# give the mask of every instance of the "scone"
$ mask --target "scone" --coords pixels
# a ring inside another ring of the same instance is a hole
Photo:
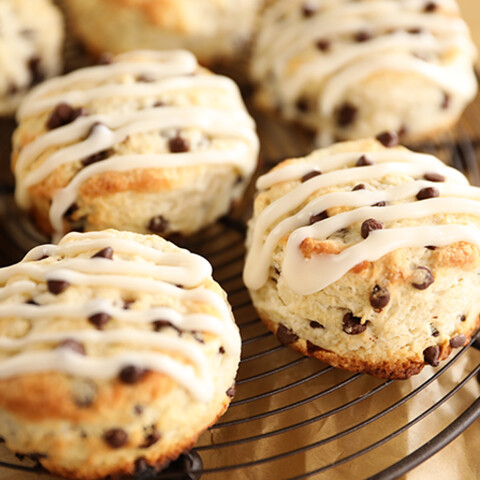
[[[202,64],[209,65],[217,61],[231,61],[244,52],[252,34],[258,11],[262,0],[111,0],[66,0],[72,28],[91,52],[98,55],[103,52],[119,53],[139,48],[158,49],[169,49],[184,48],[193,52]]]
[[[46,82],[29,93],[18,112],[19,126],[13,138],[13,166],[16,182],[16,199],[21,208],[31,211],[41,231],[59,234],[72,230],[100,230],[106,228],[167,235],[173,233],[190,234],[213,222],[228,211],[230,207],[242,194],[256,165],[259,144],[254,123],[245,108],[237,86],[228,78],[212,74],[198,66],[195,57],[186,51],[138,51],[116,56],[111,64],[88,67]]]
[[[25,93],[34,85],[46,78],[58,74],[62,67],[61,53],[63,41],[63,21],[60,13],[51,0],[1,0],[0,5],[0,115],[10,115],[14,113]]]
[[[467,344],[479,325],[480,295],[480,189],[469,185],[464,175],[430,155],[416,153],[395,145],[396,135],[385,132],[375,140],[347,142],[314,152],[305,158],[284,161],[257,181],[258,193],[249,227],[244,279],[259,315],[281,342],[337,367],[385,378],[405,378],[419,372],[426,363],[435,366],[455,349]]]
[[[447,129],[456,122],[467,104],[475,97],[477,84],[473,68],[476,52],[465,22],[460,18],[455,0],[430,1],[366,0],[278,0],[268,7],[261,19],[252,62],[252,76],[258,87],[256,99],[259,106],[272,111],[286,119],[296,121],[317,132],[317,142],[325,147],[335,141],[371,137],[385,130],[397,131],[404,141],[411,142],[425,139]]]
[[[223,414],[231,400],[240,351],[240,337],[224,292],[211,278],[211,265],[203,258],[178,248],[160,237],[108,230],[103,232],[70,233],[56,245],[43,245],[32,249],[20,263],[0,270],[0,436],[11,450],[38,460],[49,471],[75,479],[94,479],[116,474],[131,474],[153,466],[162,467],[195,442],[198,435]]]

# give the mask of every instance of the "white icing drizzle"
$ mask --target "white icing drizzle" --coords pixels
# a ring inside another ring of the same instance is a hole
[[[258,39],[252,68],[254,77],[258,80],[266,83],[274,96],[279,99],[286,108],[286,113],[293,112],[296,102],[306,90],[311,94],[312,84],[322,91],[318,101],[318,115],[326,121],[322,125],[322,135],[328,143],[332,134],[328,121],[347,90],[356,83],[382,70],[411,72],[424,77],[463,103],[474,97],[477,89],[477,83],[472,67],[476,52],[465,22],[452,14],[457,15],[458,9],[454,1],[436,2],[439,11],[424,13],[425,2],[388,0],[360,1],[340,0],[333,2],[318,2],[318,13],[305,18],[302,14],[302,1],[280,0],[267,9]],[[316,51],[316,42],[322,39],[332,42],[327,52]],[[356,42],[352,37],[359,32],[367,32],[373,36],[366,41]],[[412,29],[420,29],[413,33],[408,33]]]
[[[20,151],[15,167],[16,185],[15,197],[18,204],[25,209],[31,208],[29,188],[45,179],[56,169],[63,165],[77,163],[91,156],[115,147],[132,135],[144,132],[192,128],[200,129],[207,137],[237,140],[235,146],[227,150],[217,147],[184,153],[115,155],[81,169],[69,184],[55,192],[50,211],[50,219],[57,236],[63,232],[62,216],[78,195],[80,185],[93,176],[108,171],[126,171],[134,169],[183,167],[200,164],[231,164],[247,179],[255,168],[259,146],[254,123],[244,108],[238,89],[233,81],[225,77],[200,73],[195,59],[190,53],[183,51],[155,52],[140,51],[118,56],[111,65],[86,68],[42,84],[30,93],[18,113],[19,119],[49,111],[63,101],[73,106],[87,106],[90,102],[103,98],[111,97],[153,99],[166,92],[183,96],[191,90],[224,90],[233,98],[232,106],[216,108],[191,105],[154,107],[125,113],[120,111],[77,118],[74,122],[47,132],[37,138]],[[125,77],[145,75],[154,80],[148,83],[124,82]],[[83,82],[87,82],[89,86],[76,89]],[[50,154],[45,153],[52,150],[57,150]]]
[[[389,223],[406,219],[428,218],[433,215],[458,214],[480,216],[480,189],[469,185],[465,177],[459,172],[442,164],[439,160],[431,156],[396,149],[366,153],[368,158],[375,161],[375,166],[352,167],[363,152],[355,152],[319,157],[315,152],[304,160],[275,170],[260,178],[257,183],[258,188],[267,189],[280,182],[297,181],[314,167],[324,172],[330,162],[330,168],[338,170],[320,175],[298,185],[270,204],[255,219],[248,240],[249,245],[244,272],[244,281],[248,288],[255,290],[261,288],[267,280],[273,252],[281,238],[288,237],[281,269],[281,274],[289,288],[301,295],[309,295],[324,289],[339,279],[351,269],[365,260],[373,261],[400,247],[423,247],[427,245],[443,246],[461,240],[473,243],[480,248],[480,234],[477,228],[456,224],[444,225],[388,228]],[[371,232],[367,238],[337,254],[314,254],[308,259],[302,253],[301,244],[306,239],[325,240],[334,233],[353,224],[362,222],[370,218],[385,223],[386,229]],[[369,185],[387,175],[403,174],[412,177],[409,181],[381,190],[366,189],[328,192],[312,200],[308,199],[321,189],[364,181]],[[309,225],[311,216],[335,207],[348,207],[352,209]],[[435,187],[441,196],[420,201],[414,201],[420,189]],[[423,175],[435,173],[445,177],[445,182],[434,182],[423,180]],[[383,201],[388,203],[382,208],[371,206]]]
[[[211,266],[206,260],[185,250],[164,252],[129,238],[119,238],[113,231],[84,233],[72,233],[64,237],[58,245],[39,246],[30,251],[20,263],[0,269],[0,280],[4,285],[0,290],[0,319],[13,318],[26,318],[33,324],[30,332],[19,339],[0,335],[0,379],[20,374],[44,371],[60,371],[75,375],[105,379],[115,377],[121,368],[131,364],[167,374],[188,390],[200,401],[209,401],[214,393],[214,377],[204,347],[191,337],[177,336],[167,327],[158,332],[143,327],[157,320],[166,321],[181,332],[207,332],[219,337],[228,355],[239,356],[240,338],[225,300],[218,293],[201,286],[211,273]],[[117,288],[128,292],[161,293],[187,304],[201,303],[209,306],[218,314],[202,313],[183,313],[170,306],[155,306],[142,310],[137,309],[127,310],[100,295],[77,303],[66,302],[31,305],[24,302],[38,294],[45,295],[45,283],[50,280],[61,280],[70,283],[69,288],[84,285],[102,292],[101,288]],[[123,353],[106,357],[82,355],[56,346],[64,340],[73,340],[87,344],[121,344]],[[89,317],[103,312],[111,317],[112,327],[100,332],[87,321]],[[106,247],[111,247],[114,252],[114,259],[91,258],[92,254]],[[75,320],[73,329],[63,330],[56,329],[56,321],[64,318]],[[178,354],[190,363],[186,364],[169,356],[168,352]],[[57,257],[57,261],[40,260],[44,255]],[[120,329],[117,322],[123,325]]]

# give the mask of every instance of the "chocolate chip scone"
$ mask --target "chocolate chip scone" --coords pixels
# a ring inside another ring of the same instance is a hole
[[[0,115],[10,115],[14,113],[21,100],[29,89],[46,78],[57,74],[61,71],[62,65],[61,53],[63,40],[63,21],[59,11],[50,0],[2,0],[0,4]]]
[[[198,66],[195,57],[186,51],[139,51],[116,56],[110,64],[85,68],[46,82],[32,91],[24,101],[18,113],[19,126],[14,135],[13,160],[16,183],[16,200],[21,207],[31,212],[41,230],[60,234],[72,230],[100,230],[106,228],[167,235],[173,233],[190,234],[211,223],[224,214],[243,192],[256,165],[258,144],[254,123],[245,108],[237,86],[228,78],[212,74]]]
[[[99,54],[106,51],[116,53],[142,48],[157,49],[185,48],[193,52],[205,66],[221,60],[229,62],[244,52],[252,34],[259,8],[262,0],[139,0],[66,0],[73,30],[93,54]]]
[[[279,0],[270,5],[261,19],[252,62],[252,76],[258,85],[257,104],[290,120],[296,121],[317,132],[319,144],[326,146],[334,141],[372,137],[387,129],[399,132],[405,141],[415,141],[427,138],[448,128],[457,121],[466,105],[475,97],[477,84],[473,68],[476,52],[466,24],[460,17],[455,0],[428,1],[368,0]]]
[[[430,155],[416,153],[395,145],[395,135],[384,133],[379,139],[341,143],[326,149],[316,151],[302,159],[287,160],[259,179],[254,215],[250,222],[247,243],[248,250],[244,279],[259,315],[281,342],[334,366],[387,378],[406,378],[418,372],[427,364],[435,366],[455,349],[465,345],[479,326],[480,296],[480,188],[469,185],[464,175]]]
[[[178,248],[156,235],[145,235],[108,230],[102,232],[70,233],[56,245],[39,246],[30,251],[20,263],[0,270],[0,436],[11,450],[38,460],[49,471],[76,479],[91,479],[120,474],[130,474],[152,466],[162,467],[195,442],[199,434],[215,421],[227,409],[234,391],[234,379],[239,362],[240,337],[224,292],[211,278],[211,265],[203,258]]]

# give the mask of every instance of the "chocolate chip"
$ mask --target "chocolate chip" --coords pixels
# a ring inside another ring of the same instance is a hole
[[[126,299],[128,300],[123,300],[123,309],[128,310],[130,309],[131,305],[135,303],[135,300],[133,299]]]
[[[427,173],[424,175],[424,179],[433,182],[445,182],[445,177],[437,173]]]
[[[234,382],[231,387],[226,391],[226,394],[229,398],[233,398],[235,396],[236,392],[236,386]]]
[[[429,245],[429,246],[424,247],[426,248],[433,251],[437,249],[437,248],[438,247],[434,246]]]
[[[465,322],[466,320],[466,315],[461,315],[460,320],[461,322]]]
[[[296,105],[297,110],[304,113],[308,111],[309,109],[309,103],[307,99],[303,97],[302,97],[297,100]]]
[[[223,346],[220,346],[219,349],[219,354],[223,354],[221,355],[225,354],[225,350]]]
[[[168,229],[169,225],[168,221],[161,215],[157,215],[157,216],[152,217],[147,227],[151,232],[161,234],[161,233],[165,233]]]
[[[439,336],[440,334],[440,333],[437,328],[433,325],[430,325],[431,331],[431,333],[432,337],[436,337],[435,338]]]
[[[380,285],[375,285],[370,295],[369,300],[372,307],[376,310],[380,310],[384,308],[389,302],[391,297],[389,292],[387,288],[378,286]]]
[[[154,83],[156,79],[151,75],[146,73],[138,76],[137,75],[137,80],[138,82],[149,83]]]
[[[374,162],[367,157],[366,155],[362,155],[358,161],[357,160],[356,165],[357,167],[362,166],[367,166],[374,165]]]
[[[352,190],[353,191],[363,190],[367,188],[366,187],[364,184],[358,184],[354,186]]]
[[[331,43],[329,40],[325,39],[320,39],[316,41],[316,46],[320,51],[325,52],[331,49]]]
[[[370,232],[376,230],[380,230],[384,228],[384,227],[383,223],[372,218],[371,218],[364,221],[361,226],[361,236],[365,239],[368,237]]]
[[[307,1],[307,2],[304,3],[302,7],[302,12],[303,16],[307,18],[311,17],[318,12],[318,7]]]
[[[143,369],[133,365],[130,365],[125,367],[120,371],[119,375],[119,379],[124,383],[128,384],[132,384],[136,383],[141,380],[146,373],[147,372]]]
[[[70,205],[70,206],[65,212],[63,216],[66,218],[70,218],[79,208],[77,204],[75,203],[74,203]]]
[[[301,182],[303,183],[313,178],[322,174],[322,172],[318,170],[313,170],[301,177]]]
[[[385,207],[387,204],[388,203],[384,201],[380,201],[376,203],[371,205],[373,207]]]
[[[27,301],[24,303],[35,306],[39,306],[39,302],[38,304],[34,299],[31,299]]]
[[[297,341],[299,337],[293,331],[282,324],[279,324],[278,329],[277,327],[276,335],[278,339],[282,344],[287,345],[291,344]]]
[[[113,153],[111,149],[108,149],[94,154],[86,158],[84,158],[81,162],[84,167],[88,166],[94,163],[104,160],[112,155],[112,153]]]
[[[459,348],[464,346],[466,342],[466,336],[462,334],[460,334],[450,339],[449,343],[450,347],[455,348]]]
[[[166,106],[166,103],[161,101],[156,101],[153,105],[153,107],[158,108],[156,107],[161,107]]]
[[[317,214],[312,215],[309,220],[309,224],[311,225],[328,218],[329,217],[327,211],[324,211]]]
[[[144,407],[142,405],[138,405],[138,404],[134,406],[134,414],[137,415],[141,415],[144,411]]]
[[[355,41],[360,43],[363,42],[369,41],[372,37],[372,35],[370,32],[366,31],[358,31],[354,36]]]
[[[70,285],[70,283],[66,281],[62,280],[48,280],[47,283],[47,287],[49,291],[53,294],[57,295],[60,294],[66,290]]]
[[[399,143],[399,137],[397,133],[392,131],[386,131],[376,136],[376,138],[380,143],[386,147],[391,148],[397,146]]]
[[[58,344],[58,348],[61,349],[68,349],[73,351],[82,355],[86,355],[86,353],[85,348],[83,344],[73,339],[66,339],[64,340]]]
[[[427,2],[424,7],[424,12],[430,13],[434,12],[437,8],[438,7],[436,3],[434,2]]]
[[[313,320],[309,322],[311,323],[309,324],[312,329],[319,329],[319,328],[323,329],[325,328],[322,324],[318,323],[320,322],[314,321]]]
[[[349,103],[345,103],[337,112],[337,124],[341,127],[346,127],[354,123],[357,118],[358,114],[358,109],[354,106]]]
[[[415,27],[407,29],[407,32],[411,34],[421,34],[423,31],[424,30],[420,27]]]
[[[322,350],[322,348],[314,344],[308,340],[307,340],[306,344],[307,348],[307,353],[310,355],[312,355],[317,352],[321,350]]]
[[[157,443],[159,439],[160,441],[161,435],[158,431],[155,426],[152,426],[151,433],[145,437],[144,441],[140,446],[140,448],[148,448],[156,443]]]
[[[41,60],[39,56],[35,56],[29,59],[28,66],[31,75],[30,86],[33,86],[41,82],[45,79],[45,75],[42,70],[41,65]]]
[[[87,320],[99,330],[102,330],[106,324],[110,321],[112,317],[109,314],[102,312],[89,316]]]
[[[426,363],[432,366],[438,366],[439,363],[440,349],[438,346],[430,346],[432,347],[427,347],[423,352],[424,359],[425,363]]]
[[[360,334],[366,330],[368,322],[365,322],[363,325],[361,322],[361,318],[353,316],[353,315],[350,311],[344,315],[343,320],[343,331],[347,334],[351,335],[355,335]]]
[[[444,92],[443,95],[442,103],[441,104],[441,108],[445,110],[449,108],[451,101],[451,96],[448,94]]]
[[[91,258],[103,258],[111,260],[113,259],[113,255],[114,251],[111,247],[107,247],[103,249],[94,254]]]
[[[50,129],[54,129],[68,124],[72,122],[80,116],[86,114],[86,110],[82,108],[74,108],[70,105],[64,102],[57,105],[51,114],[47,122],[47,127]]]
[[[415,197],[419,200],[423,200],[437,197],[441,194],[440,193],[438,189],[434,187],[428,187],[421,189]]]
[[[103,439],[110,447],[115,448],[119,448],[125,445],[128,441],[128,434],[122,429],[117,428],[106,431],[103,436]]]
[[[181,333],[181,330],[170,322],[171,321],[163,320],[156,320],[152,322],[153,328],[155,332],[159,332],[162,329],[166,327],[170,327],[174,329],[179,333]]]
[[[169,146],[170,152],[174,153],[178,153],[187,152],[190,150],[190,146],[188,140],[185,139],[179,135],[177,135],[169,140]]]
[[[418,267],[413,274],[412,281],[411,285],[415,288],[420,290],[424,290],[434,283],[434,277],[431,271],[426,267]]]

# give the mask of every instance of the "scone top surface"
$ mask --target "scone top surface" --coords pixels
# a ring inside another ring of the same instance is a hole
[[[59,73],[62,65],[61,54],[63,38],[63,20],[60,12],[50,0],[3,0],[0,5],[0,115],[6,115],[13,114],[21,99],[29,88],[46,78]]]
[[[12,450],[26,454],[39,453],[45,468],[75,478],[94,478],[117,472],[133,473],[135,461],[142,457],[152,464],[161,464],[175,457],[186,447],[225,410],[230,400],[227,391],[233,383],[239,360],[240,337],[224,292],[211,278],[211,267],[207,261],[154,235],[147,236],[110,230],[83,234],[70,233],[57,245],[39,246],[30,251],[20,263],[0,270],[0,434]]]
[[[152,52],[137,51],[115,57],[111,63],[82,69],[40,85],[25,99],[18,113],[19,126],[14,136],[13,166],[16,179],[16,198],[21,207],[32,211],[41,229],[58,233],[72,229],[97,230],[109,227],[146,233],[192,233],[225,213],[232,202],[242,193],[256,164],[258,144],[253,121],[246,111],[236,85],[229,78],[213,75],[199,67],[193,55],[185,51]]]
[[[374,136],[387,129],[399,132],[410,141],[429,137],[449,127],[459,116],[467,103],[473,99],[477,90],[477,83],[473,68],[476,51],[465,22],[460,18],[455,0],[428,1],[378,0],[279,0],[269,7],[261,19],[252,62],[252,74],[259,87],[257,99],[260,105],[271,110],[280,111],[285,118],[298,121],[317,131],[319,143],[325,146],[337,140],[358,139]]]
[[[316,152],[305,158],[285,161],[258,180],[259,193],[255,202],[255,212],[249,226],[248,249],[244,278],[261,316],[274,331],[282,324],[279,338],[287,330],[293,334],[288,343],[299,341],[295,346],[306,352],[306,340],[311,343],[309,353],[341,366],[382,376],[404,377],[419,370],[424,362],[436,364],[454,346],[463,345],[478,325],[480,285],[478,278],[480,267],[480,189],[471,186],[462,174],[431,155],[414,153],[402,147],[385,148],[377,139],[339,144]],[[424,354],[431,346],[436,355],[433,361]],[[395,137],[386,135],[381,139],[386,143]],[[329,351],[323,356],[314,349]]]

